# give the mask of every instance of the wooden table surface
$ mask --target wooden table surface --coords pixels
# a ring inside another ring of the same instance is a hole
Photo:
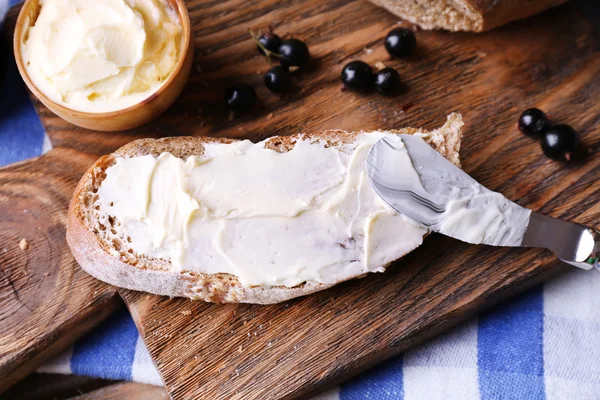
[[[461,155],[464,170],[488,187],[530,208],[549,215],[595,226],[600,219],[600,158],[592,156],[585,162],[568,167],[546,159],[538,145],[514,128],[522,109],[535,105],[549,112],[554,120],[572,124],[580,130],[587,149],[595,156],[600,146],[600,58],[589,19],[573,3],[480,35],[464,33],[417,32],[418,52],[413,59],[388,61],[382,43],[386,33],[396,25],[398,19],[366,2],[349,0],[296,0],[292,3],[269,0],[255,2],[188,0],[198,53],[196,69],[175,107],[151,125],[159,136],[170,130],[186,135],[212,135],[259,140],[272,135],[335,128],[351,130],[410,126],[439,127],[449,111],[462,111],[466,123]],[[421,247],[391,266],[385,274],[373,274],[361,280],[347,282],[320,293],[273,306],[215,305],[120,290],[171,396],[175,399],[201,398],[222,399],[287,399],[304,397],[342,381],[437,334],[501,300],[537,284],[566,268],[548,251],[472,246],[432,234]],[[261,74],[267,67],[246,33],[248,26],[262,26],[277,20],[275,30],[285,36],[295,35],[306,40],[313,55],[313,66],[297,78],[298,90],[283,99],[268,93],[261,83]],[[379,60],[398,69],[409,90],[393,100],[375,94],[361,95],[339,91],[339,73],[344,63],[358,58],[374,64]],[[261,103],[256,112],[234,119],[226,119],[222,101],[222,88],[234,79],[254,85]],[[57,127],[57,137],[71,138],[71,131]],[[86,145],[106,147],[106,142],[90,139]],[[136,130],[129,134],[135,137],[149,132]]]
[[[332,82],[336,80],[340,63],[355,57],[373,62],[384,57],[380,44],[382,36],[397,21],[391,15],[356,1],[334,2],[317,6],[308,0],[296,3],[261,1],[262,8],[253,13],[245,12],[247,5],[237,2],[217,3],[191,0],[189,4],[193,20],[204,22],[195,26],[197,56],[204,63],[192,75],[189,86],[175,105],[155,123],[129,132],[117,134],[93,133],[66,124],[37,103],[43,122],[55,146],[71,149],[76,154],[104,154],[137,137],[171,134],[203,134],[260,139],[270,135],[295,130],[340,127],[351,129],[380,127],[383,121],[390,126],[421,125],[432,128],[443,121],[443,115],[457,106],[468,116],[467,129],[471,135],[463,150],[465,168],[492,188],[501,190],[512,198],[521,198],[521,203],[554,215],[591,223],[599,214],[592,204],[575,196],[577,190],[590,194],[598,160],[567,170],[540,157],[538,147],[513,133],[514,118],[525,104],[536,104],[552,111],[553,117],[577,126],[585,133],[584,142],[594,151],[599,144],[597,101],[600,67],[588,19],[594,22],[598,34],[598,7],[596,2],[583,0],[486,34],[418,33],[423,40],[425,52],[413,65],[393,63],[408,80],[412,89],[392,107],[377,97],[348,95],[344,102],[318,100],[334,98]],[[464,281],[452,307],[444,303],[444,291],[458,288],[440,286],[440,309],[446,310],[436,317],[420,319],[419,302],[410,304],[419,330],[402,331],[403,339],[398,339],[399,322],[395,331],[380,330],[381,345],[392,350],[355,354],[352,369],[347,364],[329,365],[307,378],[311,384],[293,386],[296,395],[334,383],[406,348],[476,312],[483,306],[533,284],[562,269],[549,254],[517,252],[510,259],[531,264],[530,269],[509,268],[496,272],[494,283]],[[256,71],[265,69],[264,61],[250,53],[244,31],[248,26],[260,25],[278,16],[281,30],[307,39],[320,62],[300,80],[303,87],[283,100],[269,95],[261,87],[258,96],[266,99],[255,115],[231,121],[216,104],[221,102],[219,85],[225,84],[233,74],[243,81],[259,82]],[[329,294],[344,301],[331,309],[340,314],[350,313],[343,291],[355,291],[363,296],[382,288],[381,296],[411,293],[410,280],[427,289],[419,299],[430,302],[435,285],[456,276],[457,270],[436,264],[437,253],[426,249],[409,256],[400,273],[397,268],[384,276],[369,278],[366,283],[350,283]],[[67,398],[89,391],[88,398],[160,398],[166,396],[164,389],[135,384],[104,382],[74,377],[47,376],[35,374],[5,394],[2,398],[38,399],[53,393],[52,398]],[[144,295],[126,292],[124,296],[136,315],[136,320],[162,373],[167,374],[171,392],[182,398],[201,387],[183,387],[175,382],[190,378],[173,375],[174,355],[152,342],[149,336],[163,328],[146,324],[154,305],[179,310],[178,300],[149,299]],[[489,277],[487,266],[476,265],[493,262],[503,263],[509,259],[502,251],[473,250],[459,244],[451,253],[456,259],[471,262],[482,279]],[[328,294],[297,301],[307,309],[327,300]],[[217,311],[210,305],[194,304],[194,315],[209,315]],[[430,238],[429,249],[451,245],[445,238]],[[220,399],[238,388],[234,385],[227,388],[211,388]],[[407,310],[402,303],[393,301],[385,304],[397,305],[397,319]],[[245,22],[239,26],[217,20],[225,17]],[[461,90],[437,80],[432,76],[441,76],[446,83],[460,82]],[[206,77],[217,83],[216,88],[206,90]],[[212,10],[215,20],[207,22],[201,18]],[[525,165],[536,169],[526,173],[527,184],[522,182]],[[414,104],[433,104],[427,110],[410,106]],[[477,129],[493,132],[486,136],[476,136]],[[299,114],[294,110],[303,106],[308,114]],[[450,313],[458,310],[461,318],[452,318]],[[364,53],[364,47],[376,49],[371,54]],[[367,7],[371,18],[360,15]],[[506,85],[508,92],[492,90]],[[389,284],[395,279],[401,283],[399,287]],[[315,27],[329,28],[328,35]],[[502,176],[495,173],[499,167],[506,173]],[[278,306],[261,312],[277,312]],[[447,87],[447,92],[440,93],[439,87]],[[237,324],[235,317],[227,323]]]

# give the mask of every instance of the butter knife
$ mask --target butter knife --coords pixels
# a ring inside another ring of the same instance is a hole
[[[497,246],[548,248],[563,261],[582,269],[600,268],[600,233],[586,226],[549,217],[533,212],[484,187],[466,173],[446,159],[416,135],[395,135],[382,138],[373,145],[367,157],[366,170],[370,184],[383,201],[405,217],[426,228],[469,243]]]

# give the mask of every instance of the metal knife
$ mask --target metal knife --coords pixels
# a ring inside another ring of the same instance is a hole
[[[548,248],[565,262],[584,269],[600,268],[600,233],[586,226],[549,217],[533,212],[480,185],[477,181],[445,158],[417,136],[403,134],[396,137],[384,137],[374,144],[367,157],[366,170],[370,183],[378,195],[390,206],[401,214],[428,229],[468,242],[500,246]],[[415,173],[406,164],[407,152],[417,177],[410,175]]]

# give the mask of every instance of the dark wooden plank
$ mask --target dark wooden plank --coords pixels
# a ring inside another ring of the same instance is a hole
[[[521,135],[514,127],[521,110],[534,105],[547,110],[555,120],[575,125],[593,155],[600,149],[600,60],[591,25],[573,3],[484,34],[418,32],[419,53],[410,60],[388,62],[381,40],[398,21],[392,15],[361,0],[229,1],[189,0],[188,5],[194,28],[196,58],[190,82],[174,106],[154,123],[123,133],[99,133],[73,127],[37,104],[43,122],[54,144],[101,155],[137,138],[176,135],[212,135],[258,140],[272,135],[337,128],[350,130],[410,126],[438,127],[450,111],[462,111],[466,124],[462,155],[464,168],[482,183],[531,208],[555,216],[595,225],[600,217],[598,186],[600,160],[597,156],[568,167],[545,159],[537,143]],[[499,249],[465,245],[440,236],[432,236],[416,251],[394,265],[387,273],[344,284],[322,293],[274,306],[229,305],[221,306],[122,291],[125,299],[173,398],[250,399],[281,399],[303,396],[331,385],[431,337],[497,301],[532,286],[564,269],[549,252]],[[282,36],[296,36],[307,41],[313,56],[312,66],[296,78],[297,89],[283,98],[269,93],[260,82],[269,64],[257,53],[245,30],[250,27],[261,27],[271,23]],[[392,99],[339,91],[339,73],[344,63],[354,59],[383,62],[398,69],[409,89],[405,95]],[[230,121],[222,103],[223,88],[234,81],[250,83],[256,88],[261,104],[256,112]]]
[[[71,398],[74,400],[120,400],[124,399],[131,400],[167,400],[170,398],[166,390],[162,387],[143,384],[132,382],[124,382],[104,387],[95,391]]]
[[[114,385],[118,382],[82,376],[38,373],[34,373],[10,388],[9,390],[0,396],[0,400],[43,400],[50,399],[57,400],[70,398],[94,391],[106,386]]]
[[[78,267],[67,246],[65,235],[67,206],[75,186],[82,173],[94,161],[93,157],[69,149],[55,149],[41,157],[0,169],[0,377],[0,393],[34,370],[43,362],[67,347],[113,312],[120,304],[115,288],[94,279]]]
[[[0,400],[44,400],[48,399],[59,400],[63,399],[84,400],[123,400],[156,400],[169,399],[169,395],[164,387],[150,385],[133,382],[112,381],[83,376],[37,373],[33,373],[0,396]]]
[[[274,306],[232,305],[213,305],[181,299],[170,299],[129,291],[122,293],[173,398],[250,399],[284,399],[302,397],[338,383],[392,356],[428,339],[501,299],[528,288],[559,272],[562,268],[552,256],[534,251],[515,254],[504,251],[492,251],[459,245],[445,238],[431,237],[424,246],[393,266],[386,274],[371,276],[363,280],[342,284],[328,291]]]

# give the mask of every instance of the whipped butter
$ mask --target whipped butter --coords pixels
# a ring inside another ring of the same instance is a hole
[[[174,69],[180,53],[182,29],[177,14],[165,0],[40,0],[41,9],[37,19],[21,40],[22,52],[28,75],[38,89],[52,100],[71,109],[86,112],[107,112],[123,109],[138,103],[157,91]]]
[[[466,197],[458,198],[452,198],[447,204],[439,226],[439,232],[463,241],[474,244],[485,244],[499,246],[520,246],[529,222],[531,211],[516,204],[500,194],[477,184],[472,187],[472,193]]]
[[[298,138],[292,150],[282,153],[264,148],[264,144],[244,141],[229,144],[206,143],[204,154],[183,160],[168,153],[155,157],[149,155],[130,158],[117,158],[115,164],[109,167],[98,191],[102,219],[112,217],[120,222],[119,234],[128,240],[132,250],[138,254],[170,261],[174,270],[210,273],[228,273],[236,275],[244,286],[295,286],[305,282],[332,283],[365,273],[383,271],[383,266],[409,252],[421,244],[426,230],[401,216],[384,202],[372,189],[367,178],[364,165],[370,148],[379,139],[392,133],[378,131],[361,134],[350,143],[330,147],[307,138]],[[412,168],[409,159],[406,168]]]

